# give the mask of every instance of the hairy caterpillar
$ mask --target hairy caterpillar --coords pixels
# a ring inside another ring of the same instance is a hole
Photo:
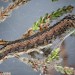
[[[37,47],[41,45],[45,45],[51,43],[52,41],[53,40],[64,33],[69,29],[71,28],[75,28],[75,16],[73,15],[69,15],[65,17],[62,19],[62,20],[51,27],[50,27],[47,29],[41,32],[39,32],[33,35],[28,37],[29,38],[25,38],[13,41],[7,42],[7,44],[5,44],[5,46],[0,49],[0,61],[2,59],[10,53],[18,51],[19,52],[25,51],[25,52],[29,49]]]

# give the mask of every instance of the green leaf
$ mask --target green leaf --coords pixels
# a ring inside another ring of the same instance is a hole
[[[67,73],[65,74],[69,75],[72,75],[74,70],[73,68],[65,67],[63,67],[59,65],[55,65],[56,72],[57,71],[63,74]]]
[[[55,67],[56,71],[61,72],[59,73],[65,74],[64,68],[61,66],[55,65]]]
[[[48,56],[47,61],[49,62],[54,60],[55,59],[59,59],[59,50],[61,49],[57,48],[56,49],[52,51],[52,53]]]
[[[44,16],[42,19],[42,23],[46,23],[46,18]]]
[[[66,69],[65,70],[66,74],[71,75],[73,74],[73,68],[65,67]]]
[[[40,17],[39,21],[38,19],[39,24],[42,23],[42,17]]]
[[[39,26],[38,22],[34,22],[34,24],[32,28],[34,31],[39,29],[38,24]]]
[[[31,28],[33,29],[33,31],[39,30],[39,27],[35,26]]]

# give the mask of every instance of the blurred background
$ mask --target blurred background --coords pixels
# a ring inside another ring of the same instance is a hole
[[[50,0],[32,0],[26,4],[22,6],[18,9],[14,10],[9,18],[7,18],[4,22],[0,23],[0,39],[8,40],[12,41],[10,40],[15,40],[20,38],[26,31],[28,29],[32,26],[34,22],[38,20],[41,17],[39,16],[43,16],[47,13],[51,13],[59,8],[63,8],[61,7],[71,5],[75,6],[75,0],[61,0],[54,2],[53,2]],[[6,61],[1,64],[0,65],[0,71],[5,72],[11,72],[12,75],[38,75],[41,73],[33,71],[33,69],[27,65],[26,65],[18,60],[19,59],[13,58],[10,59],[7,59]],[[67,38],[65,42],[66,46],[66,50],[68,57],[68,59],[66,61],[68,64],[69,65],[73,67],[75,67],[75,37],[73,36],[71,36]],[[4,2],[0,1],[0,7],[4,6],[2,7],[6,8],[7,7],[10,2],[11,1],[7,2]],[[72,13],[73,14],[75,14],[75,7]],[[56,72],[57,75],[62,75],[60,74]]]

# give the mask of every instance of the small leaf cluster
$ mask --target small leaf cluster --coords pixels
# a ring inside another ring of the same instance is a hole
[[[72,75],[74,71],[74,69],[70,67],[63,67],[59,65],[60,66],[56,65],[55,67],[56,71],[57,71],[63,74]]]
[[[72,12],[72,11],[74,7],[70,5],[69,6],[65,6],[62,8],[60,8],[50,14],[46,13],[44,17],[40,17],[40,19],[36,22],[34,22],[33,27],[32,26],[33,31],[39,30],[39,27],[41,24],[44,25],[51,22],[53,20],[57,19],[57,18],[62,16],[62,15],[67,13]]]
[[[57,61],[59,58],[59,50],[61,49],[57,48],[56,49],[52,51],[50,55],[48,56],[47,61],[48,62],[52,61],[56,59]]]
[[[42,15],[36,23],[35,21],[32,28],[34,31],[39,29],[39,26],[42,24],[46,24],[44,23],[48,22],[49,16],[50,16],[47,12],[43,18]]]

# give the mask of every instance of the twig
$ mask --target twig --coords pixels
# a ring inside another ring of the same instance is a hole
[[[24,4],[25,4],[29,1],[31,0],[15,0],[14,2],[9,4],[7,8],[5,9],[2,7],[0,10],[0,22],[4,22],[2,21],[6,20],[6,18],[8,18],[13,10]]]

